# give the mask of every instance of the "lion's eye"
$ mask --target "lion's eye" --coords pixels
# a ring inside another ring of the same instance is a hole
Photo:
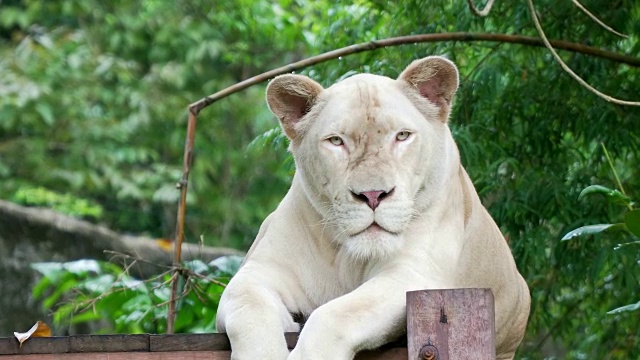
[[[402,131],[397,134],[396,139],[399,141],[403,141],[407,139],[408,139],[411,134],[409,131]]]
[[[328,139],[331,143],[332,144],[336,146],[340,146],[344,144],[343,140],[338,136],[333,136]]]

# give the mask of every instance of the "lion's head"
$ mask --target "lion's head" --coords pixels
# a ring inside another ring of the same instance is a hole
[[[447,124],[453,95],[458,87],[458,73],[454,63],[441,57],[428,57],[414,62],[395,80],[385,77],[367,74],[350,77],[326,89],[311,79],[298,75],[284,75],[274,79],[267,88],[267,101],[272,112],[279,118],[282,128],[291,142],[290,148],[307,197],[323,218],[326,232],[353,257],[365,259],[389,255],[402,245],[402,234],[416,217],[420,216],[439,195],[447,179],[450,167],[459,161]]]

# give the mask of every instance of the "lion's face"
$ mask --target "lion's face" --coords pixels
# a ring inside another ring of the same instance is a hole
[[[417,76],[409,72],[411,65],[398,80],[372,75],[358,75],[347,79],[325,90],[311,80],[300,76],[287,76],[285,87],[274,89],[276,79],[270,86],[269,104],[281,121],[286,133],[292,141],[291,148],[306,195],[323,219],[323,230],[354,257],[365,259],[389,255],[402,246],[402,234],[416,216],[422,213],[436,194],[442,181],[443,168],[447,155],[442,153],[448,129],[446,123],[452,93],[446,93],[446,101],[438,103],[443,96],[439,88],[435,89],[439,98],[431,99],[429,91],[438,86],[442,87],[443,80],[436,77],[447,71],[436,71],[421,81],[430,81],[430,89],[425,90],[401,77]],[[453,65],[442,58],[433,58],[441,66]],[[294,96],[308,91],[312,96]],[[454,66],[455,83],[454,92],[457,85],[457,73]],[[278,96],[283,101],[279,104],[272,96]],[[286,121],[297,117],[299,121]]]

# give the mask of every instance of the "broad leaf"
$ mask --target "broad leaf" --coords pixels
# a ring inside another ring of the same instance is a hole
[[[617,308],[608,312],[607,314],[615,314],[623,312],[634,311],[640,309],[640,302],[638,302],[634,304],[631,304]]]
[[[101,269],[98,261],[94,260],[84,259],[75,261],[67,262],[63,264],[64,269],[73,274],[78,275],[82,275],[88,272],[96,273],[97,274],[101,273]]]
[[[571,231],[563,236],[561,240],[564,241],[580,236],[595,234],[611,229],[620,228],[624,227],[624,224],[598,224],[596,225],[589,225],[578,228]]]
[[[34,263],[30,264],[31,268],[37,271],[47,278],[53,283],[57,283],[61,279],[64,274],[64,270],[63,263],[49,262],[42,262],[40,263]]]
[[[209,265],[216,268],[225,273],[229,275],[235,275],[239,269],[244,259],[245,258],[240,256],[234,255],[220,257],[210,262]]]
[[[584,189],[583,189],[578,198],[580,200],[586,196],[592,194],[603,194],[607,199],[609,201],[613,203],[620,203],[625,205],[629,205],[631,203],[631,199],[627,196],[619,191],[615,189],[611,189],[604,186],[598,185],[591,185]]]
[[[625,222],[626,226],[631,233],[638,237],[640,237],[640,209],[636,209],[628,212],[625,215]]]

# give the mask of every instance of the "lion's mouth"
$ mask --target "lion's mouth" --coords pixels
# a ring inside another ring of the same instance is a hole
[[[350,235],[354,237],[362,234],[368,232],[374,234],[383,232],[389,234],[393,235],[397,235],[397,233],[395,232],[390,231],[385,228],[377,223],[376,221],[373,221],[369,226],[362,230],[352,235]]]

